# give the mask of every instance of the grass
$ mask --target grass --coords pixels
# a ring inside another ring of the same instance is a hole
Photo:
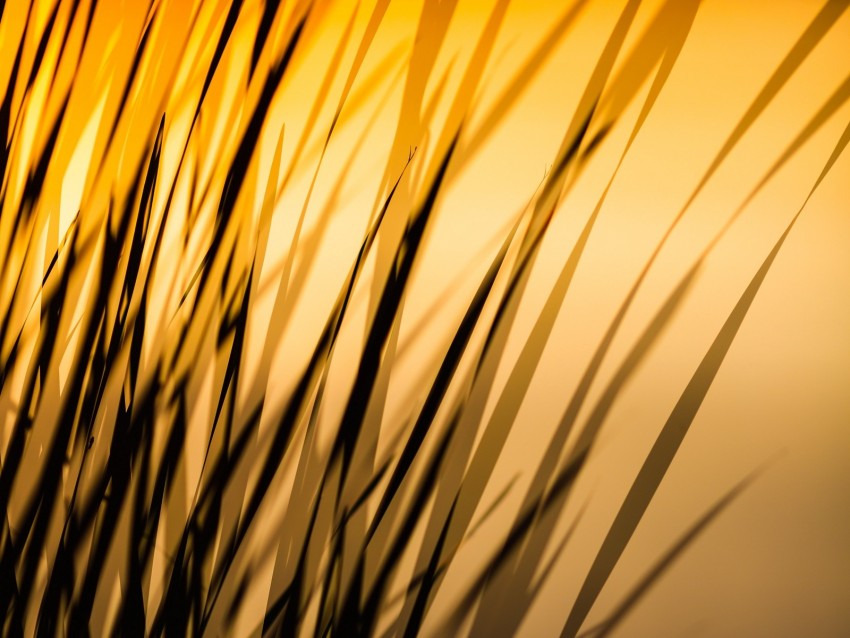
[[[477,101],[487,79],[510,3],[499,0],[481,18],[481,31],[455,83],[437,75],[456,2],[425,2],[410,49],[396,47],[368,73],[364,65],[391,3],[352,8],[313,95],[291,95],[291,80],[336,7],[329,2],[139,2],[111,14],[105,1],[2,3],[2,184],[0,218],[0,395],[6,418],[0,468],[0,567],[3,635],[230,635],[248,619],[255,635],[417,635],[425,626],[440,634],[511,635],[518,631],[581,521],[581,506],[565,536],[558,530],[614,404],[676,317],[710,254],[760,191],[850,98],[849,76],[803,127],[667,294],[606,382],[599,372],[669,238],[712,178],[844,12],[846,2],[827,1],[768,77],[641,268],[563,404],[564,409],[510,524],[497,530],[497,551],[481,563],[446,610],[433,605],[455,558],[514,488],[512,480],[492,503],[484,500],[519,414],[621,166],[672,74],[702,3],[665,1],[642,30],[635,26],[641,2],[625,1],[575,105],[565,105],[566,125],[551,166],[527,205],[499,230],[483,276],[436,352],[436,366],[419,365],[415,396],[399,421],[387,410],[389,385],[409,344],[400,338],[403,312],[446,193],[458,180],[592,2],[581,0],[553,13],[551,26],[485,109]],[[758,470],[727,491],[680,537],[601,623],[587,627],[588,616],[668,471],[804,203],[754,273],[669,414],[600,544],[575,600],[565,601],[561,635],[608,635],[700,535],[756,477]],[[555,216],[634,104],[639,109],[615,169],[585,221],[515,360],[506,354],[535,264]],[[344,271],[330,307],[323,309],[306,285],[352,170],[373,126],[395,127],[391,149],[382,159],[380,188],[355,254],[334,256]],[[303,359],[283,353],[294,382],[278,383],[273,364],[295,329],[294,313],[312,304],[318,327]],[[361,110],[375,109],[337,174],[327,176],[326,153]],[[275,105],[282,98],[310,104],[302,129],[275,127]],[[269,266],[281,214],[294,229],[279,266]],[[84,167],[79,205],[68,217],[66,184],[71,167]],[[280,206],[305,170],[309,184],[296,211]],[[812,196],[850,140],[846,128],[805,201]],[[314,225],[307,222],[313,194],[330,179],[329,196]],[[93,114],[97,114],[88,161],[72,163]],[[402,98],[394,124],[381,109],[400,79]],[[267,324],[254,321],[264,298],[272,299]],[[268,582],[266,599],[257,602],[253,582]],[[343,373],[351,380],[344,397],[336,393]],[[294,151],[284,153],[284,136],[295,138]],[[363,333],[351,357],[351,333]],[[259,329],[259,353],[250,351]]]

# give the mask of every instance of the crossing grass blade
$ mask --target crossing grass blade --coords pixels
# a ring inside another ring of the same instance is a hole
[[[610,9],[605,28],[587,27],[606,12],[605,3],[583,0],[552,10],[538,34],[519,29],[528,46],[508,73],[502,63],[505,33],[525,8],[510,0],[495,0],[473,14],[466,2],[388,2],[162,0],[114,5],[94,0],[35,0],[0,4],[0,503],[0,611],[3,635],[100,635],[415,636],[434,631],[482,636],[518,634],[547,584],[561,574],[594,496],[563,522],[614,408],[685,307],[707,260],[760,193],[839,115],[850,97],[850,79],[844,77],[765,172],[669,290],[617,362],[614,348],[665,248],[705,191],[846,15],[847,2],[828,0],[817,8],[744,108],[617,305],[574,388],[562,387],[561,411],[536,466],[500,475],[511,437],[526,431],[521,416],[565,313],[584,271],[633,155],[652,128],[705,10],[701,2],[627,0]],[[561,78],[578,96],[557,106],[563,126],[540,188],[500,207],[508,186],[487,175],[467,209],[487,208],[486,244],[461,267],[446,260],[450,284],[413,318],[444,223],[455,222],[452,198],[551,64],[562,64],[589,28],[596,48],[586,76]],[[575,600],[565,601],[561,635],[577,635],[666,477],[791,229],[850,141],[846,127],[807,197],[744,289],[668,417],[610,525]],[[706,509],[589,634],[609,635],[750,483],[750,475]],[[577,223],[576,237],[558,248],[556,275],[527,334],[518,334],[563,218]],[[589,200],[582,195],[601,169],[609,171]],[[406,19],[410,38],[392,32]]]

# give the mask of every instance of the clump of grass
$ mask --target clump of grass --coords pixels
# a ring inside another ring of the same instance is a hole
[[[593,404],[587,404],[610,347],[671,234],[715,172],[842,13],[845,4],[828,2],[766,82],[638,273],[581,376],[497,550],[446,613],[434,618],[434,600],[457,553],[501,502],[511,485],[489,506],[483,499],[607,197],[607,187],[593,207],[501,389],[494,383],[551,219],[631,104],[644,100],[608,187],[667,82],[701,3],[667,1],[628,48],[641,2],[627,1],[568,120],[559,149],[539,188],[497,239],[497,249],[432,369],[423,368],[417,398],[385,448],[387,386],[396,365],[404,306],[445,192],[485,143],[589,2],[580,0],[564,10],[482,117],[470,119],[510,2],[495,1],[452,95],[435,76],[456,3],[424,2],[412,49],[402,61],[403,97],[378,196],[355,255],[344,256],[346,273],[291,388],[275,382],[272,364],[296,308],[312,302],[305,285],[350,170],[369,131],[362,131],[315,226],[306,230],[305,218],[329,145],[380,88],[399,79],[395,51],[364,77],[363,66],[390,2],[377,0],[355,45],[355,7],[314,96],[305,125],[288,160],[270,114],[331,11],[327,2],[140,3],[113,17],[103,2],[59,1],[0,7],[9,58],[0,110],[3,139],[0,227],[0,391],[7,419],[0,471],[0,599],[4,634],[220,635],[234,632],[239,615],[250,617],[256,635],[417,635],[426,623],[448,634],[464,628],[473,635],[512,635],[522,622],[571,535],[555,538],[556,529],[615,401],[675,316],[709,253],[759,190],[850,97],[850,79],[839,86],[670,291]],[[564,613],[563,636],[577,635],[667,472],[801,207],[745,288],[660,431],[605,537],[577,597]],[[688,529],[592,635],[608,635],[672,563],[752,480],[751,475],[730,490]],[[257,365],[251,368],[250,342],[276,214],[295,216],[295,231],[284,255]],[[358,325],[357,295],[366,306],[363,336],[330,443],[322,445],[320,428],[344,330]],[[78,115],[100,112],[77,214],[62,227],[62,182],[85,127]],[[306,163],[314,171],[300,211],[281,211],[279,205]],[[264,568],[270,575],[267,598],[259,606],[248,594]],[[319,117],[340,77],[346,78],[327,128]],[[811,191],[818,187],[850,139],[848,126]],[[266,173],[260,156],[267,136],[277,143]],[[121,58],[109,61],[107,39],[120,35]],[[404,557],[413,562],[413,575],[396,590]],[[438,130],[433,113],[441,97],[450,103]],[[388,126],[378,109],[370,123]],[[283,501],[282,517],[269,513]]]

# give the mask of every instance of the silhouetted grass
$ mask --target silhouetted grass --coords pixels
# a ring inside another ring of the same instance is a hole
[[[377,0],[357,44],[354,9],[324,70],[316,95],[293,97],[312,105],[291,154],[283,154],[284,131],[272,131],[270,114],[315,38],[331,7],[328,2],[139,3],[122,32],[101,1],[29,4],[18,41],[1,46],[13,55],[0,104],[2,190],[0,194],[0,405],[8,415],[0,469],[0,600],[4,635],[226,635],[245,612],[258,635],[418,635],[425,624],[449,634],[464,626],[474,636],[516,633],[581,518],[560,538],[555,532],[611,409],[672,321],[716,243],[780,167],[850,98],[850,79],[844,81],[767,171],[657,308],[592,405],[586,404],[621,327],[670,236],[719,167],[848,6],[828,1],[760,90],[640,269],[573,389],[564,387],[564,410],[510,525],[497,533],[502,541],[446,615],[432,606],[456,555],[515,487],[512,479],[490,503],[484,499],[620,166],[669,78],[701,4],[668,0],[628,49],[640,0],[626,1],[575,107],[564,106],[566,126],[550,170],[526,207],[499,232],[498,248],[444,344],[433,344],[436,366],[423,368],[405,420],[384,431],[389,380],[407,343],[398,344],[404,309],[445,192],[494,132],[588,3],[580,0],[563,10],[487,111],[471,119],[510,1],[496,0],[452,95],[435,73],[457,2],[425,2],[410,53],[397,46],[364,79],[359,76],[390,2]],[[604,539],[575,601],[565,601],[562,636],[577,636],[676,455],[801,207],[741,294],[658,435]],[[607,186],[585,220],[501,390],[495,380],[542,245],[555,215],[646,82],[651,85]],[[395,127],[374,206],[355,255],[335,255],[346,271],[330,309],[317,308],[306,282],[371,126]],[[61,182],[86,122],[75,121],[86,91],[101,95],[108,81],[90,71],[111,32],[133,53],[113,76],[77,214],[59,237]],[[304,224],[328,149],[356,111],[403,76],[399,119],[389,123],[381,100],[339,171],[314,228]],[[682,553],[751,481],[740,481],[699,518],[590,635],[608,635]],[[359,329],[364,335],[329,444],[319,442],[340,342]],[[301,306],[323,313],[306,361],[286,357],[293,387],[274,377],[273,362]],[[277,207],[305,165],[312,169],[308,189],[297,211]],[[183,36],[189,81],[178,83],[181,62],[156,56],[166,39]],[[275,270],[269,321],[256,327],[262,274]],[[257,614],[247,591],[269,565],[268,599]],[[293,238],[283,247],[272,233],[273,217],[282,214],[296,219]],[[243,73],[233,103],[226,102],[221,79],[229,64]],[[187,121],[165,109],[173,92],[192,102]],[[848,126],[810,193],[820,184],[850,139]],[[345,83],[327,127],[320,116],[342,75]],[[259,169],[265,135],[277,141],[267,175]],[[258,364],[248,366],[250,337],[262,333]],[[397,582],[404,557],[413,562],[412,577]],[[225,122],[224,133],[214,141],[207,119]],[[283,264],[272,270],[267,254],[280,247]],[[443,122],[433,116],[441,99],[450,104]],[[39,117],[33,142],[23,120]],[[160,308],[163,287],[177,300]],[[365,326],[359,325],[357,299],[365,306]],[[3,21],[19,19],[2,3]],[[247,36],[247,55],[233,53]],[[283,501],[282,517],[270,514]]]

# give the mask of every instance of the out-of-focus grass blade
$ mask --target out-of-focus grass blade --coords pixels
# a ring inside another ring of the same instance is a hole
[[[741,480],[700,517],[664,554],[635,586],[626,597],[604,621],[587,633],[595,638],[602,638],[609,635],[644,596],[655,583],[673,564],[686,549],[706,530],[708,526],[746,490],[756,477],[755,472]]]
[[[605,538],[571,610],[562,632],[562,636],[575,636],[621,555],[671,464],[740,328],[753,301],[777,255],[801,213],[802,207],[796,214],[778,240],[747,287],[714,340],[678,401],[648,454]],[[850,127],[847,128],[806,200],[811,196],[850,139]]]

